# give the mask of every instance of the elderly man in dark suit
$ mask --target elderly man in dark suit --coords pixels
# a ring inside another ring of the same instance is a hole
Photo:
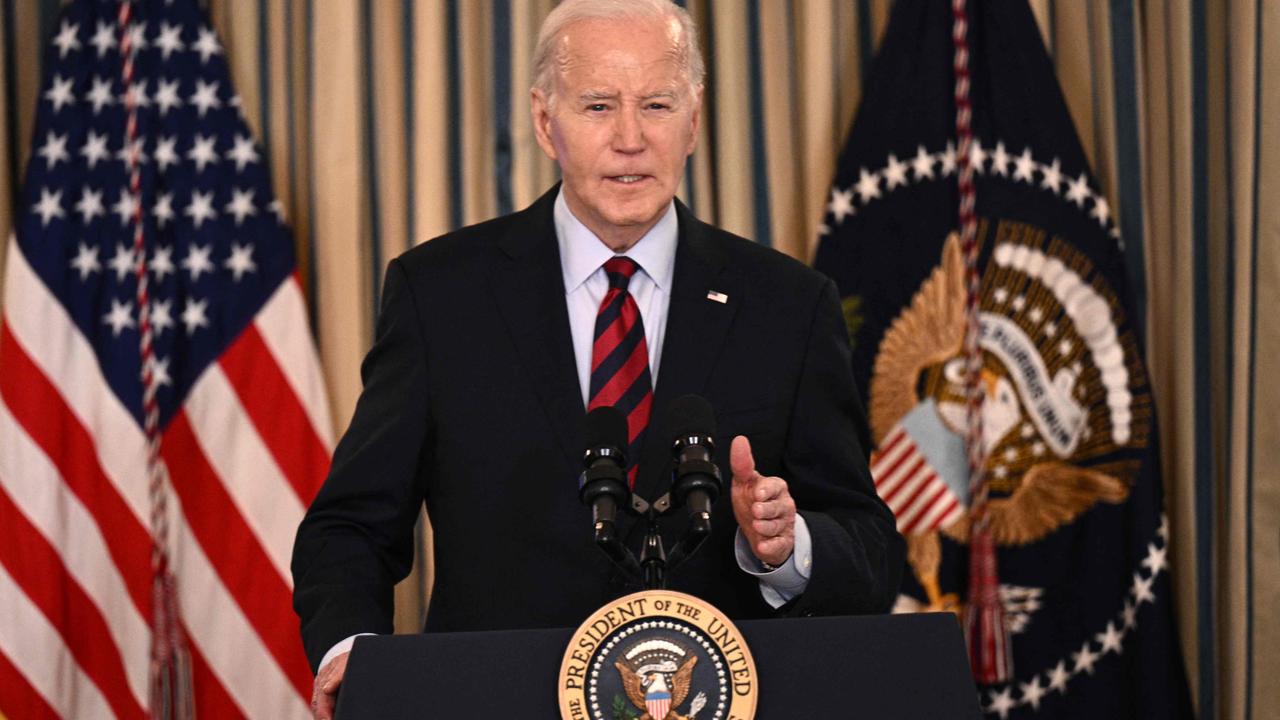
[[[434,239],[390,262],[375,344],[363,365],[364,390],[327,480],[299,529],[294,555],[295,601],[308,656],[318,672],[313,707],[316,717],[329,717],[354,635],[392,631],[393,585],[410,570],[414,521],[424,502],[435,530],[434,585],[426,631],[573,626],[608,599],[635,589],[591,544],[591,513],[576,498],[586,409],[614,405],[627,416],[635,492],[652,502],[670,480],[672,427],[664,427],[663,409],[677,396],[697,392],[714,404],[719,427],[718,462],[733,485],[713,506],[714,535],[669,580],[672,588],[698,595],[737,618],[886,611],[896,593],[903,553],[892,515],[876,496],[867,467],[865,422],[851,374],[846,333],[833,282],[779,253],[701,223],[674,198],[700,122],[703,68],[689,14],[666,0],[566,0],[546,19],[536,53],[532,114],[539,145],[561,166],[563,182],[525,210]],[[623,517],[618,530],[634,547],[643,533],[642,523]],[[672,517],[661,526],[669,542],[680,533],[685,519]]]

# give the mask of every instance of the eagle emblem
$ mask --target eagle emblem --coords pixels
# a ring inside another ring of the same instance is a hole
[[[1087,259],[1067,243],[1023,222],[999,221],[980,292],[979,344],[982,354],[984,468],[992,493],[988,508],[993,538],[998,546],[1019,546],[1036,542],[1100,504],[1125,502],[1139,468],[1136,451],[1147,444],[1151,413],[1150,396],[1135,391],[1142,369],[1131,336],[1117,333],[1119,306],[1109,288],[1097,281]],[[965,266],[958,238],[954,234],[945,241],[942,258],[882,338],[869,387],[869,413],[874,445],[872,472],[878,492],[893,511],[908,545],[908,561],[928,600],[912,609],[961,611],[959,597],[943,593],[939,583],[940,535],[966,544],[969,530],[964,388]],[[1001,588],[1007,604],[1010,588]]]
[[[622,660],[614,663],[619,672],[627,698],[636,708],[645,711],[637,720],[695,720],[697,714],[707,702],[703,692],[693,699],[688,716],[676,712],[688,696],[693,674],[698,658],[682,645],[667,639],[645,640],[624,651]]]

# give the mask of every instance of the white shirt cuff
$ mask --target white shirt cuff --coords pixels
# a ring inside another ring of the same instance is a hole
[[[792,555],[785,563],[773,570],[767,570],[755,555],[739,527],[735,541],[735,554],[739,567],[745,572],[758,578],[763,599],[773,608],[779,608],[804,592],[811,575],[812,565],[812,539],[803,516],[797,514],[794,530],[795,543]]]
[[[323,657],[318,667],[322,670],[332,659],[341,654],[350,652],[357,637],[368,635],[373,635],[373,633],[358,633],[342,640],[335,644]]]

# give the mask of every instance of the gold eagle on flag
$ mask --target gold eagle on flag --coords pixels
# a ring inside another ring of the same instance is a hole
[[[1094,274],[1086,259],[1058,237],[1045,244],[1043,231],[1027,224],[1002,221],[995,233],[996,249],[984,274],[981,293],[981,324],[984,467],[993,493],[988,508],[994,541],[1001,547],[1033,543],[1074,520],[1098,503],[1121,503],[1128,497],[1137,463],[1109,458],[1118,448],[1145,445],[1149,427],[1150,397],[1130,393],[1136,349],[1130,337],[1115,332],[1118,306],[1108,289],[1082,280]],[[945,242],[941,260],[884,335],[879,347],[869,390],[869,415],[875,448],[871,465],[878,492],[890,507],[908,544],[908,561],[927,596],[926,610],[961,610],[956,594],[943,594],[939,583],[940,533],[966,544],[969,532],[963,355],[965,326],[965,266],[958,237],[953,233]]]

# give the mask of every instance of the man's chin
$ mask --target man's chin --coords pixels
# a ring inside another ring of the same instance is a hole
[[[673,196],[653,182],[646,191],[603,192],[583,198],[587,216],[593,219],[587,225],[597,232],[629,234],[638,228],[646,230],[654,224],[666,210]]]
[[[618,229],[632,229],[640,227],[652,226],[660,216],[660,212],[648,207],[645,211],[627,212],[607,215],[603,218],[611,226]]]
[[[655,221],[665,210],[673,196],[663,193],[656,188],[652,191],[627,197],[618,197],[605,208],[603,215],[612,224],[619,226],[629,226],[649,224]]]

